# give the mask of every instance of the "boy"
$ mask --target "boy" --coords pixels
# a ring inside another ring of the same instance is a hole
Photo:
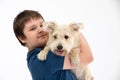
[[[49,35],[48,37],[48,32],[43,31],[42,26],[42,22],[43,24],[44,20],[40,13],[36,12],[38,11],[28,10],[24,10],[24,11],[18,14],[14,20],[13,27],[14,32],[17,38],[21,44],[22,45],[28,48],[27,61],[28,67],[31,73],[32,77],[33,80],[76,80],[76,78],[72,72],[69,70],[75,68],[70,64],[69,55],[64,56],[66,57],[60,56],[58,56],[49,51],[47,58],[47,60],[43,61],[39,61],[37,58],[37,54],[43,49],[47,42]],[[81,33],[80,32],[79,38],[80,36],[81,44],[81,48],[80,61],[80,66],[82,66],[86,65],[92,61],[93,59],[91,51],[87,42]]]

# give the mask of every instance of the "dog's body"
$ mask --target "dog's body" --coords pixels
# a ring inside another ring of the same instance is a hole
[[[43,28],[49,32],[49,38],[47,44],[44,49],[44,50],[41,51],[38,55],[38,59],[41,60],[45,60],[47,57],[48,51],[50,50],[57,55],[62,56],[66,56],[64,55],[68,54],[70,55],[70,59],[73,66],[78,66],[80,63],[80,41],[78,36],[79,32],[79,30],[83,25],[80,23],[72,23],[69,25],[58,25],[53,22],[47,22],[43,24]],[[76,75],[77,79],[78,80],[91,80],[92,77],[90,72],[88,66],[83,66],[85,67],[77,67],[74,69],[72,69],[72,72]]]

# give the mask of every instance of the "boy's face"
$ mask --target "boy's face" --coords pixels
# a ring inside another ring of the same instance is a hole
[[[44,47],[46,45],[48,38],[48,32],[43,31],[42,27],[43,19],[41,18],[37,19],[30,19],[32,20],[25,24],[25,26],[23,32],[26,38],[25,39],[24,38],[22,42],[26,43],[26,48],[27,46],[28,50],[30,50],[40,47]]]

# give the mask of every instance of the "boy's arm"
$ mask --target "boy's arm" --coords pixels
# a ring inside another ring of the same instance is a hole
[[[90,48],[88,43],[82,34],[81,32],[79,35],[80,42],[81,40],[80,50],[81,54],[80,52],[80,66],[84,66],[88,64],[93,61],[93,56]],[[74,68],[71,64],[70,62],[69,55],[66,55],[64,60],[64,64],[63,69],[70,69]]]

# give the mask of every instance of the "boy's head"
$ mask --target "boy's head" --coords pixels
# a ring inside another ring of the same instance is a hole
[[[26,37],[23,32],[25,25],[25,24],[33,19],[39,19],[40,18],[44,20],[41,14],[36,11],[30,10],[25,10],[23,11],[16,16],[13,23],[13,28],[15,35],[21,44],[21,45],[25,46],[25,43],[22,43],[19,39],[19,37],[23,38],[27,38]]]

